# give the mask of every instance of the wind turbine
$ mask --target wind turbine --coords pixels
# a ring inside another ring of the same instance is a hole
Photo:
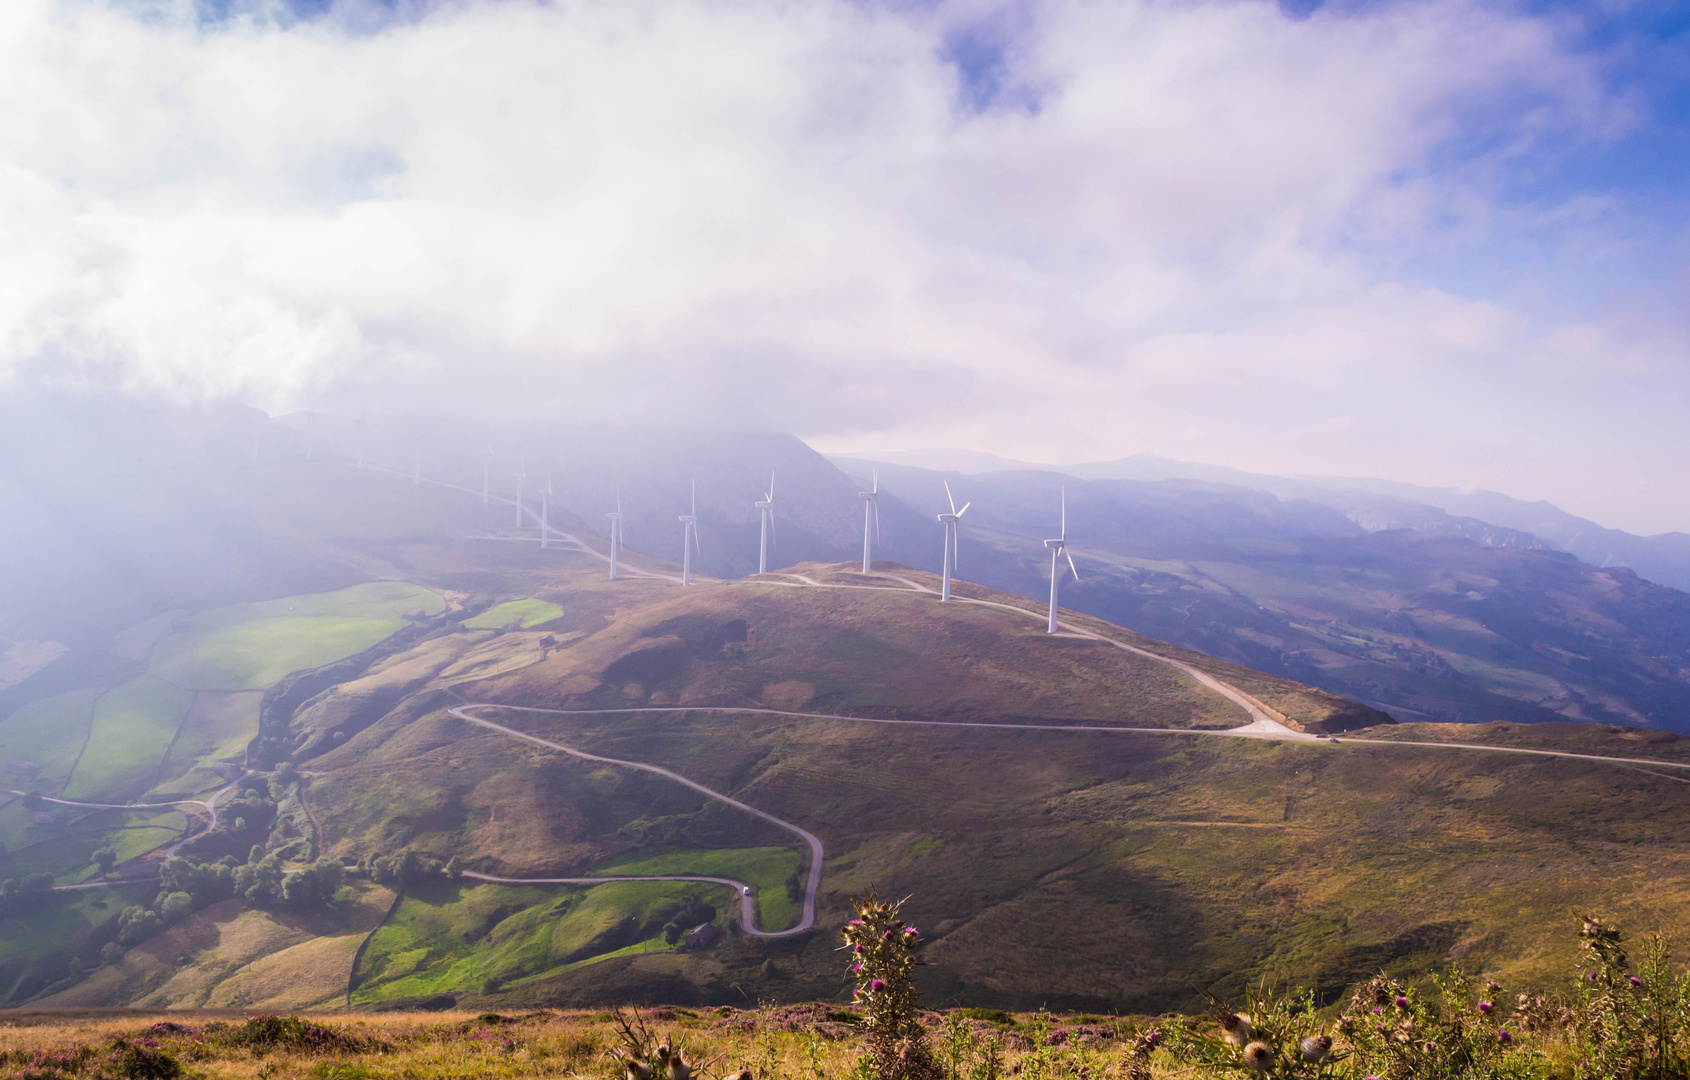
[[[616,511],[606,515],[610,520],[610,540],[609,544],[610,566],[610,580],[617,580],[618,558],[619,549],[622,539],[622,511],[618,486],[616,494]]]
[[[552,494],[551,470],[548,463],[547,472],[547,484],[542,494],[541,537],[540,545],[542,549],[549,548],[549,504]]]
[[[684,525],[683,542],[683,585],[690,585],[691,556],[694,547],[698,545],[696,503],[696,479],[692,483],[692,512],[688,515],[681,515],[678,520]]]
[[[865,515],[862,574],[871,574],[872,555],[870,525],[872,519],[873,531],[873,539],[878,540],[880,533],[878,510],[878,474],[876,469],[872,474],[873,481],[871,492],[859,492],[859,496],[865,500]]]
[[[1057,624],[1059,571],[1059,558],[1066,558],[1076,581],[1080,580],[1071,556],[1066,553],[1066,529],[1065,484],[1062,491],[1061,536],[1056,539],[1048,539],[1044,541],[1045,546],[1051,550],[1051,584],[1049,614],[1047,633],[1054,634],[1058,632]]]
[[[769,545],[773,537],[773,504],[774,473],[771,473],[770,485],[762,501],[755,502],[754,507],[760,511],[760,535],[759,574],[764,574],[768,572],[767,558]]]
[[[951,597],[951,580],[957,564],[958,527],[960,518],[972,504],[968,501],[960,510],[956,507],[953,496],[946,481],[945,488],[950,508],[950,513],[942,513],[936,516],[944,527],[944,544],[942,589],[941,602],[948,602]]]
[[[515,506],[516,510],[516,528],[520,530],[523,524],[523,482],[525,478],[525,459],[519,459],[519,468],[517,472],[517,482]]]

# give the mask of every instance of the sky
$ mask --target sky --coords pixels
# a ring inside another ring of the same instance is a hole
[[[0,6],[0,385],[114,391],[175,402],[240,400],[271,412],[456,410],[466,415],[788,430],[829,451],[958,446],[1051,463],[1148,453],[1268,472],[1351,475],[1503,490],[1641,533],[1690,528],[1690,172],[1690,6],[1671,0],[1560,2],[1237,0],[454,0],[9,0]]]

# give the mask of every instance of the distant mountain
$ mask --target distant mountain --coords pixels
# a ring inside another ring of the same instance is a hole
[[[836,456],[837,461],[882,461],[938,471],[977,474],[1000,471],[1044,471],[1086,479],[1206,481],[1270,492],[1284,498],[1317,502],[1338,509],[1368,531],[1402,529],[1462,536],[1488,546],[1549,548],[1565,551],[1596,567],[1629,567],[1644,579],[1690,591],[1690,534],[1675,531],[1646,537],[1607,527],[1569,513],[1545,501],[1526,501],[1493,492],[1430,487],[1392,481],[1324,476],[1281,477],[1142,454],[1111,461],[1064,465],[1033,464],[967,450],[937,448],[911,451]]]
[[[958,499],[975,502],[963,522],[960,558],[962,577],[1036,598],[1048,593],[1049,565],[1041,540],[1057,533],[1061,490],[1066,484],[1070,542],[1082,579],[1062,583],[1062,605],[1239,664],[1291,678],[1386,709],[1400,720],[1533,721],[1572,719],[1690,731],[1690,596],[1616,567],[1600,568],[1503,530],[1472,537],[1461,528],[1368,530],[1349,513],[1320,502],[1204,480],[1082,480],[1041,470],[963,475],[836,458],[861,478],[876,467],[884,489],[912,506],[939,508],[948,478]],[[940,534],[931,528],[929,542],[936,558]]]

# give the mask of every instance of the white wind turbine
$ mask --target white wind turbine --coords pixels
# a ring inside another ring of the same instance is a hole
[[[879,540],[880,526],[878,514],[878,474],[876,469],[872,474],[872,487],[870,492],[859,492],[859,496],[865,500],[865,514],[862,573],[866,575],[871,573],[872,559],[871,534],[870,529],[871,521],[873,526],[873,540]]]
[[[754,506],[760,513],[760,535],[759,574],[766,574],[768,570],[767,556],[770,543],[773,538],[774,527],[773,516],[773,498],[774,474],[771,472],[771,481],[763,500],[755,502]]]
[[[937,518],[944,526],[944,546],[941,602],[948,602],[951,597],[951,580],[957,564],[958,526],[960,518],[971,505],[971,501],[966,503],[960,510],[956,507],[953,496],[946,481],[945,488],[951,512],[938,514]]]
[[[1065,484],[1062,490],[1061,534],[1059,538],[1044,540],[1045,546],[1051,550],[1051,578],[1049,616],[1047,633],[1054,634],[1058,632],[1057,617],[1058,606],[1059,558],[1066,558],[1074,577],[1078,581],[1078,575],[1071,556],[1066,553],[1066,529]]]
[[[617,580],[619,548],[622,542],[622,511],[618,486],[616,493],[616,511],[606,514],[610,521],[609,555],[610,559],[610,580]]]
[[[516,475],[517,481],[515,506],[516,510],[516,527],[519,531],[523,525],[523,482],[525,478],[525,459],[519,459],[519,468]]]
[[[696,504],[696,480],[692,484],[692,510],[690,514],[678,516],[684,527],[683,540],[683,585],[690,585],[691,556],[694,549],[698,544]],[[701,546],[698,551],[701,555]]]
[[[549,504],[553,493],[551,471],[548,463],[547,472],[547,483],[542,495],[541,536],[540,547],[544,549],[549,547]]]

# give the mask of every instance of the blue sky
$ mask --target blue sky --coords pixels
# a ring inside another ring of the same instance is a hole
[[[1690,442],[1682,434],[1690,377],[1690,4],[1658,2],[1502,4],[1468,0],[1320,4],[1305,0],[790,1],[454,0],[450,3],[292,0],[18,0],[0,9],[0,216],[14,223],[0,257],[0,376],[185,399],[237,397],[270,409],[432,406],[653,420],[696,415],[793,431],[830,450],[962,445],[1032,460],[1079,461],[1147,451],[1271,472],[1340,473],[1506,490],[1637,531],[1690,530]]]

